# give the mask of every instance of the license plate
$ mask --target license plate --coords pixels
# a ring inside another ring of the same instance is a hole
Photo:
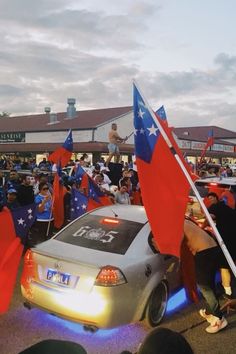
[[[62,273],[57,271],[57,270],[52,269],[48,269],[47,276],[47,280],[51,281],[51,282],[60,284],[65,285],[69,285],[70,278],[70,274],[66,273]]]

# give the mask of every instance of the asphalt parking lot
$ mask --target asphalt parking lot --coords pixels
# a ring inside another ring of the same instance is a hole
[[[139,323],[108,330],[100,330],[94,334],[89,332],[84,331],[83,326],[64,320],[43,312],[37,309],[27,310],[22,305],[22,300],[19,285],[19,279],[21,272],[21,266],[18,275],[18,279],[10,309],[7,313],[1,316],[0,327],[0,354],[16,354],[27,347],[41,340],[51,338],[69,340],[82,344],[89,354],[117,354],[126,349],[135,352],[140,342],[142,341],[149,330],[143,324]],[[216,334],[209,334],[205,332],[206,322],[202,320],[198,314],[197,310],[201,305],[190,304],[175,310],[167,315],[161,326],[175,330],[182,333],[189,342],[194,350],[195,354],[209,353],[220,354],[236,354],[236,312],[231,312],[227,317],[229,324],[227,328]]]

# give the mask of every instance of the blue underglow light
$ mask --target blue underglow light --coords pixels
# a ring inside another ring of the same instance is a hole
[[[181,290],[180,290],[172,296],[170,298],[168,301],[167,307],[167,311],[165,312],[169,313],[186,304],[188,301],[186,297],[185,290],[183,287]]]
[[[68,329],[73,332],[77,334],[81,334],[85,335],[86,333],[91,336],[91,332],[86,332],[84,329],[83,325],[80,324],[75,322],[72,322],[68,320],[55,316],[54,316],[47,314],[43,314],[48,317],[46,318],[57,325],[61,326],[64,328]],[[102,338],[109,337],[107,338],[114,336],[121,328],[126,326],[121,326],[116,328],[108,329],[100,329],[97,332],[93,333],[93,337],[95,334],[97,338],[101,337]]]

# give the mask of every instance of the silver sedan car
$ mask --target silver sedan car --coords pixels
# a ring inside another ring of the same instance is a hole
[[[152,235],[145,211],[142,206],[124,205],[113,205],[99,208],[88,213],[75,220],[50,239],[27,251],[24,261],[24,267],[21,282],[21,288],[25,306],[29,308],[36,307],[53,314],[83,324],[89,328],[111,328],[143,320],[151,327],[157,326],[163,318],[167,304],[169,292],[180,285],[179,266],[179,260],[173,256],[160,254],[153,244]]]

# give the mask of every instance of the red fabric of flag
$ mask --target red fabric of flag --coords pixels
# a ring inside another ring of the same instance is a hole
[[[183,224],[189,192],[189,184],[176,160],[163,138],[160,136],[155,147],[151,163],[147,163],[139,158],[136,159],[141,190],[142,198],[151,227],[153,233],[161,253],[171,254],[180,257],[180,246],[183,235]]]
[[[4,313],[8,310],[14,289],[18,269],[23,249],[20,238],[16,236],[15,231],[14,224],[11,213],[7,208],[3,208],[3,209],[0,213],[0,228],[1,232],[0,243],[0,314]]]
[[[170,149],[160,132],[151,114],[137,88],[135,86],[134,91],[134,116],[135,138],[136,161],[141,189],[142,199],[152,231],[160,251],[162,253],[180,256],[180,248],[183,235],[183,226],[190,187],[189,183],[174,155],[174,149]],[[164,123],[162,126],[171,141],[173,138],[169,129]]]
[[[57,229],[61,228],[64,222],[64,198],[65,192],[66,192],[64,187],[60,182],[60,177],[58,173],[55,174],[53,185],[53,209],[54,225]]]

